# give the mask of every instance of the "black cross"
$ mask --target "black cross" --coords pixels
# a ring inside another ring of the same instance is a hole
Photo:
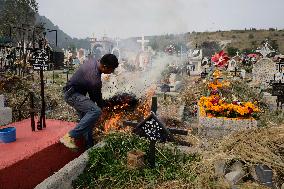
[[[134,128],[133,132],[139,135],[139,136],[144,137],[150,141],[149,152],[149,163],[151,168],[154,168],[155,166],[155,145],[158,140],[165,141],[168,137],[170,134],[166,127],[160,121],[152,111],[151,114]]]
[[[239,72],[242,72],[238,70],[236,66],[234,69],[234,71],[229,71],[233,73],[234,73],[234,77],[238,76],[237,75],[237,72],[241,73]]]
[[[201,77],[202,79],[207,78],[205,77],[209,74],[206,72],[206,68],[204,69],[205,71],[201,73]]]
[[[276,79],[275,81],[276,77],[274,73],[273,78],[273,80],[271,80],[268,82],[266,83],[269,83],[270,86],[274,85],[272,84],[275,83]]]

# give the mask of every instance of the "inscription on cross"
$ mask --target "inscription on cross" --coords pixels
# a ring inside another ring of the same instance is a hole
[[[32,55],[31,62],[33,66],[33,69],[36,70],[41,70],[41,69],[45,71],[47,70],[48,66],[47,64],[49,60],[49,57],[47,51],[44,49],[38,49],[34,50],[34,51]]]

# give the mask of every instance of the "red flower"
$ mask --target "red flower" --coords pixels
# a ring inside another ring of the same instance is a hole
[[[232,104],[237,105],[238,103],[238,101],[233,101]]]
[[[215,53],[215,55],[211,57],[211,61],[215,63],[215,66],[219,67],[223,67],[226,66],[229,59],[228,55],[223,50],[218,53]]]
[[[217,89],[213,90],[209,93],[212,95],[215,95],[219,93]]]
[[[210,101],[212,104],[218,104],[220,98],[216,97]]]
[[[253,113],[253,109],[249,107],[248,109],[249,113],[249,114]]]

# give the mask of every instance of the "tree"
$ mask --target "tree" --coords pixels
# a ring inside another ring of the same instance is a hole
[[[0,0],[0,5],[3,5],[2,11],[0,8],[0,35],[5,35],[9,34],[10,26],[13,26],[22,27],[22,24],[27,25],[31,25],[32,27],[35,23],[35,15],[38,11],[38,3],[34,0]],[[15,31],[16,34],[20,31]]]
[[[210,57],[217,52],[219,52],[221,49],[220,45],[215,41],[204,41],[201,45],[201,47],[203,51],[203,55],[209,57]]]
[[[234,47],[228,47],[227,49],[228,55],[232,57],[236,55],[237,51],[239,51],[239,49]]]

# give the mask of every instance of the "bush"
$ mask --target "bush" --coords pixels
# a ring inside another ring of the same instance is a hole
[[[254,35],[253,34],[249,34],[248,37],[249,39],[253,39],[254,37]]]
[[[227,50],[229,56],[235,56],[237,52],[238,50],[239,52],[239,49],[234,47],[228,47]]]

